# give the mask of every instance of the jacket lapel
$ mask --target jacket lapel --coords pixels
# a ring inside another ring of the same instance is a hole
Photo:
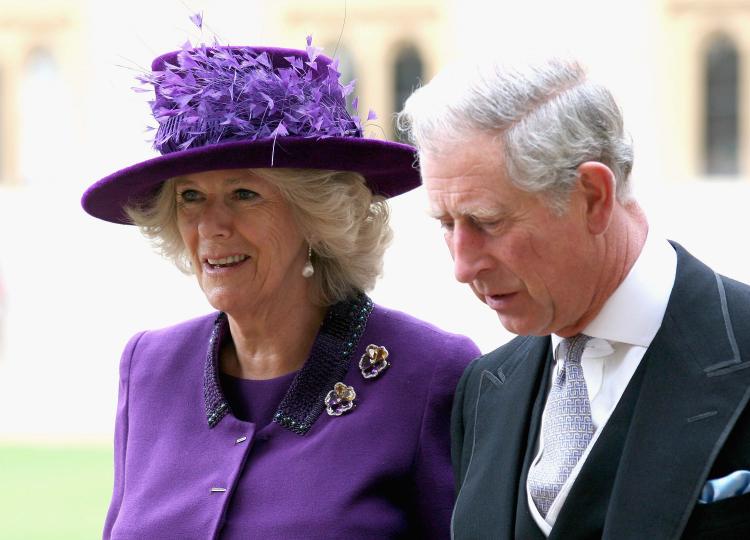
[[[750,360],[741,357],[733,326],[750,319],[750,309],[746,301],[727,302],[726,286],[736,287],[675,245],[678,256],[677,275],[663,323],[647,353],[644,378],[623,450],[621,462],[614,483],[610,507],[604,530],[604,538],[679,538],[705,483],[710,468],[750,395]]]
[[[533,408],[549,348],[549,337],[517,338],[520,344],[509,356],[502,358],[481,372],[474,419],[472,452],[466,475],[459,491],[454,514],[454,530],[505,531],[497,538],[509,538],[513,535],[519,472],[523,466],[528,431]]]

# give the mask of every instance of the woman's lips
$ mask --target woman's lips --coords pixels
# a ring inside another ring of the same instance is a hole
[[[213,266],[229,266],[241,262],[249,256],[242,254],[236,254],[223,257],[207,257],[203,260],[209,264]]]
[[[246,255],[234,255],[234,256],[215,258],[207,258],[203,260],[203,266],[206,271],[214,273],[219,272],[232,270],[242,265],[250,259],[250,257]]]

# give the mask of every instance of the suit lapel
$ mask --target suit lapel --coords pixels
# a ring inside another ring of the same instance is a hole
[[[513,534],[519,471],[523,465],[530,419],[548,352],[550,341],[548,337],[538,338],[522,338],[520,346],[493,369],[486,369],[481,373],[475,413],[472,452],[465,478],[458,493],[454,518],[456,530],[503,531],[497,538],[511,538]],[[472,522],[461,525],[464,520]]]
[[[710,467],[749,397],[750,362],[740,357],[732,326],[732,317],[750,317],[746,305],[735,305],[731,318],[723,279],[676,245],[678,256],[677,275],[663,323],[647,353],[644,378],[623,450],[620,466],[614,483],[610,507],[604,530],[604,538],[679,538],[708,475]]]

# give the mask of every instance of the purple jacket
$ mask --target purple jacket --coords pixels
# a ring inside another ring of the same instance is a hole
[[[350,302],[336,320],[331,309],[306,364],[295,378],[271,423],[259,429],[234,417],[217,381],[217,354],[227,326],[224,315],[209,315],[165,329],[140,333],[129,341],[122,356],[115,439],[115,476],[113,496],[105,524],[104,537],[118,539],[164,538],[195,539],[204,538],[323,539],[447,538],[454,493],[449,451],[449,422],[453,391],[462,372],[479,351],[468,338],[447,333],[402,313],[375,306],[363,295],[360,303]],[[338,417],[327,414],[322,399],[338,380],[356,389],[355,408]],[[391,366],[374,379],[364,379],[357,364],[369,343],[387,347]],[[224,529],[227,513],[232,516],[233,530]]]

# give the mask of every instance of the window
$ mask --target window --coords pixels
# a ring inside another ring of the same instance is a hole
[[[711,40],[706,51],[705,68],[705,119],[704,144],[705,172],[710,175],[736,175],[739,171],[739,134],[738,127],[739,65],[737,49],[731,40],[725,36],[718,36]]]
[[[7,171],[4,170],[4,161],[6,149],[4,136],[6,135],[5,130],[8,129],[8,122],[7,117],[5,117],[3,108],[5,96],[4,87],[4,82],[2,69],[0,69],[0,185],[7,178]],[[2,296],[2,291],[0,290],[0,296]],[[2,310],[2,306],[0,305],[0,312]],[[0,298],[0,304],[3,303]],[[0,289],[2,286],[0,282]]]
[[[409,45],[402,48],[397,54],[394,66],[394,111],[397,112],[402,110],[406,100],[421,82],[423,78],[423,63],[420,55],[418,51],[414,46]],[[401,139],[402,135],[397,132],[397,136]]]
[[[69,101],[66,97],[67,91],[61,78],[57,62],[48,50],[40,48],[34,50],[29,54],[21,75],[20,103],[19,163],[21,180],[30,185],[54,182],[67,161],[66,156],[71,127]]]
[[[345,85],[356,79],[356,72],[353,58],[349,50],[342,45],[339,45],[335,53],[335,57],[339,60],[338,70],[341,74],[340,81]],[[362,87],[361,83],[357,79],[355,86],[354,91],[347,96],[346,99],[347,108],[350,113],[354,113],[352,106],[353,99],[360,94]],[[334,51],[334,48],[329,49]]]

